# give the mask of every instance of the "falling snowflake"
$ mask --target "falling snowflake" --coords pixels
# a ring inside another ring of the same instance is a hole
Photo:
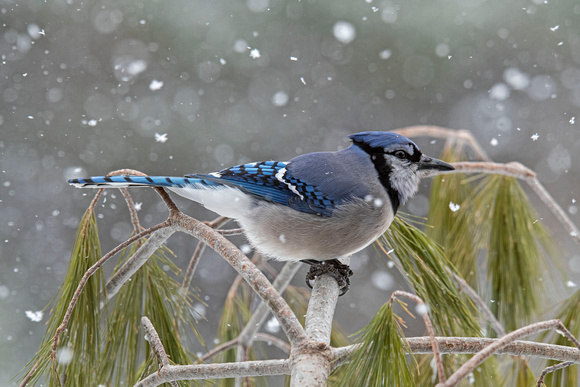
[[[533,141],[537,141],[539,139],[539,135],[540,134],[536,133],[535,134],[531,136],[531,138]]]
[[[491,145],[493,146],[497,146],[498,144],[498,140],[496,138],[492,138],[490,142]]]
[[[43,316],[43,311],[41,310],[37,311],[33,311],[27,310],[25,313],[26,317],[30,319],[31,321],[35,322],[39,322],[42,320]]]
[[[452,212],[456,212],[460,209],[460,205],[452,202],[450,202],[449,205],[449,207]]]
[[[570,124],[574,124],[575,122],[575,116],[574,116],[570,118],[569,122]]]
[[[134,208],[136,211],[140,211],[142,207],[142,202],[137,202],[135,203],[134,204]]]
[[[153,91],[154,91],[158,90],[162,88],[164,83],[162,82],[164,81],[152,80],[149,86],[149,89]]]
[[[255,48],[250,51],[250,57],[254,59],[260,58],[261,56],[260,51],[257,49]]]
[[[548,28],[552,31],[553,32],[559,29],[559,27],[561,26],[557,25],[553,27]]]
[[[567,281],[566,284],[567,287],[575,287],[578,285],[575,282],[571,281]]]
[[[161,133],[155,133],[155,141],[160,143],[164,143],[168,140],[167,133],[159,134]]]

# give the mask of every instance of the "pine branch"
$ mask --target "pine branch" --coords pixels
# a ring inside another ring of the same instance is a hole
[[[162,343],[157,333],[150,320],[146,316],[142,316],[142,323],[145,333],[145,338],[150,344],[153,354],[157,357],[160,371],[164,368],[170,366],[169,360]],[[168,382],[174,387],[177,387],[177,383],[173,381]]]
[[[184,277],[182,284],[182,288],[186,290],[188,289],[195,273],[196,268],[200,258],[205,250],[206,245],[200,241],[198,243],[187,268]],[[221,216],[210,222],[205,222],[208,226],[213,228],[218,229],[230,221],[231,219]]]
[[[475,173],[498,174],[517,178],[526,182],[565,228],[573,239],[580,244],[580,232],[565,212],[539,181],[536,176],[535,172],[517,162],[511,162],[506,164],[490,162],[457,162],[452,164],[456,169],[452,171],[432,171],[429,176],[458,173]]]
[[[580,350],[572,347],[566,346],[533,342],[528,341],[516,340],[500,348],[495,351],[495,355],[526,356],[549,359],[565,362],[570,361],[576,364],[580,364]],[[502,339],[500,338],[445,337],[435,337],[439,349],[442,354],[475,354],[495,343]],[[408,337],[405,339],[409,349],[409,354],[432,354],[432,347],[430,339],[427,335],[426,337]],[[355,351],[360,344],[356,344],[338,348],[332,348],[333,367],[337,367],[345,363],[353,351]]]
[[[516,330],[504,336],[500,339],[480,351],[458,369],[446,382],[437,384],[436,387],[450,387],[454,386],[470,373],[487,358],[494,354],[500,349],[520,338],[539,331],[554,329],[561,331],[576,347],[580,349],[580,343],[563,325],[560,320],[555,319],[536,323],[527,326]]]
[[[288,305],[262,273],[237,247],[224,237],[208,226],[180,212],[170,213],[169,222],[178,230],[189,234],[204,242],[226,260],[250,286],[271,309],[273,314],[278,320],[287,337],[293,345],[302,342],[306,340],[306,336],[302,327],[294,314]]]
[[[290,358],[292,366],[291,381],[291,387],[307,386],[325,386],[331,370],[330,353],[330,340],[333,318],[339,291],[337,280],[325,274],[317,277],[314,283],[306,316],[305,331],[309,341],[292,346]],[[343,263],[348,264],[348,261]]]
[[[396,291],[392,293],[390,302],[397,298],[407,298],[417,303],[417,310],[421,315],[423,317],[427,332],[428,332],[437,369],[437,373],[440,383],[445,382],[446,379],[444,369],[439,350],[437,341],[435,339],[435,335],[431,321],[428,312],[428,307],[421,298],[413,294],[403,291]]]
[[[210,379],[223,378],[232,378],[237,376],[244,377],[272,375],[287,375],[290,371],[290,360],[266,360],[264,361],[250,361],[239,363],[204,364],[200,365],[170,365],[158,371],[153,373],[135,385],[135,387],[153,387],[167,382],[181,380]]]

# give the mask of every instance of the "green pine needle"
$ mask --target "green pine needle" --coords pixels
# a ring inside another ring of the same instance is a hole
[[[400,265],[408,280],[415,290],[416,294],[431,308],[430,312],[436,329],[441,333],[447,335],[462,335],[477,336],[481,334],[479,326],[471,312],[472,306],[462,298],[449,272],[455,270],[449,262],[440,246],[428,237],[421,231],[396,217],[387,231],[379,241],[385,247],[394,249],[394,253],[399,259]]]
[[[465,174],[450,174],[433,178],[431,185],[430,206],[428,215],[429,223],[434,227],[427,227],[426,232],[433,240],[442,245],[451,263],[457,268],[458,272],[468,283],[472,288],[477,289],[477,257],[471,231],[472,217],[470,212],[465,213],[466,202],[474,188],[467,182]],[[462,153],[447,145],[441,155],[441,159],[451,162],[463,160]],[[459,205],[459,209],[455,211],[450,210],[451,203]]]
[[[546,230],[538,219],[527,197],[515,178],[496,175],[485,178],[480,185],[479,191],[473,199],[473,210],[475,215],[473,233],[479,240],[477,244],[488,251],[487,276],[490,287],[491,310],[504,325],[507,331],[512,331],[531,322],[539,312],[546,299],[545,283],[550,279],[550,270],[544,261],[543,251],[554,254],[554,245]]]
[[[61,377],[64,381],[63,386],[70,386],[93,385],[98,362],[100,355],[100,326],[101,322],[100,299],[101,290],[105,287],[104,278],[101,270],[97,270],[88,281],[78,300],[68,324],[66,335],[61,335],[56,361],[51,361],[52,339],[58,327],[62,322],[71,299],[81,279],[90,267],[101,258],[101,253],[96,219],[93,209],[88,209],[83,216],[77,230],[67,272],[62,286],[56,296],[51,302],[52,308],[47,329],[41,345],[35,356],[28,365],[29,371],[38,361],[38,366],[29,382],[29,386],[36,384],[43,380],[48,381],[49,386],[61,386]]]
[[[421,231],[405,222],[397,217],[379,242],[385,249],[392,248],[399,261],[399,266],[416,293],[430,308],[430,315],[437,335],[479,337],[483,333],[476,319],[477,309],[472,305],[471,300],[467,300],[462,297],[449,273],[455,270],[440,246]],[[482,386],[495,386],[498,380],[495,359],[490,359],[482,364],[473,375],[475,385]],[[420,365],[416,379],[418,385],[430,384],[433,379],[433,369],[430,364],[431,357],[420,356]],[[467,356],[444,356],[445,369],[449,375],[466,361]]]
[[[179,270],[168,257],[172,253],[163,245],[151,257],[120,290],[114,299],[106,331],[105,344],[100,363],[99,379],[101,383],[112,385],[133,385],[140,379],[157,370],[158,364],[157,359],[152,356],[149,344],[144,341],[141,326],[141,316],[148,316],[158,333],[171,362],[175,364],[190,364],[192,358],[183,345],[185,344],[181,334],[181,327],[191,330],[198,339],[203,343],[195,325],[190,298],[182,293],[180,284],[167,273],[178,274]],[[132,246],[124,252],[117,268],[136,252],[142,242]],[[190,385],[186,382],[180,382],[181,385]],[[168,272],[162,268],[168,268]]]
[[[386,302],[373,318],[367,327],[360,331],[360,346],[351,356],[348,363],[339,369],[335,386],[415,386],[412,373],[407,362],[407,347],[400,325],[400,318],[393,313],[391,302]]]
[[[580,290],[577,290],[573,295],[563,302],[556,315],[575,337],[580,337]],[[545,385],[556,387],[578,386],[580,381],[578,375],[578,366],[574,365],[569,367],[556,371],[547,375],[545,379]],[[567,338],[559,334],[551,333],[552,343],[557,345],[574,346]],[[551,360],[546,363],[546,367],[559,363]],[[542,335],[542,341],[546,337],[549,333]]]

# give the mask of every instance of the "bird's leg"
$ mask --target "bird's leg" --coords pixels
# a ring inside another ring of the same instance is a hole
[[[317,277],[323,274],[327,274],[334,278],[337,281],[340,291],[339,297],[343,295],[348,291],[350,285],[350,281],[349,277],[353,275],[353,273],[349,266],[342,263],[339,260],[335,259],[323,261],[319,261],[307,259],[300,261],[311,265],[310,271],[307,273],[306,280],[307,286],[312,289],[311,281],[312,281]]]

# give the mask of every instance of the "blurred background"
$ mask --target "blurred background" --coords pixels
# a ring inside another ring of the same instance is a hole
[[[76,227],[94,192],[74,189],[64,182],[67,178],[105,174],[114,169],[131,168],[150,174],[182,175],[193,172],[212,172],[235,164],[263,160],[287,160],[301,153],[345,148],[347,134],[365,130],[389,130],[412,125],[428,124],[470,130],[496,162],[518,161],[533,169],[574,222],[579,226],[580,171],[580,4],[575,0],[513,0],[508,2],[484,0],[253,0],[93,1],[63,0],[0,1],[0,385],[14,384],[10,380],[34,354],[44,332],[47,313],[41,314],[63,280]],[[350,292],[339,300],[337,318],[349,334],[361,329],[395,289],[405,286],[371,247],[352,258],[355,274]],[[194,280],[209,306],[197,305],[208,317],[199,328],[209,338],[214,334],[225,295],[234,279],[234,272],[219,256],[207,251]],[[111,190],[97,209],[104,253],[131,235],[131,223],[121,195]],[[564,229],[544,207],[538,205],[539,217],[548,225],[563,248],[563,263],[573,282],[580,279],[580,255]],[[166,219],[166,209],[154,192],[134,189],[144,227]],[[196,244],[186,235],[175,235],[167,242],[184,270]],[[421,192],[402,211],[420,216],[427,215],[429,181],[424,181]],[[213,220],[214,214],[176,197],[180,209],[202,220]],[[438,156],[444,141],[421,138],[415,140],[426,154]],[[305,268],[296,277],[294,283],[302,287]]]

